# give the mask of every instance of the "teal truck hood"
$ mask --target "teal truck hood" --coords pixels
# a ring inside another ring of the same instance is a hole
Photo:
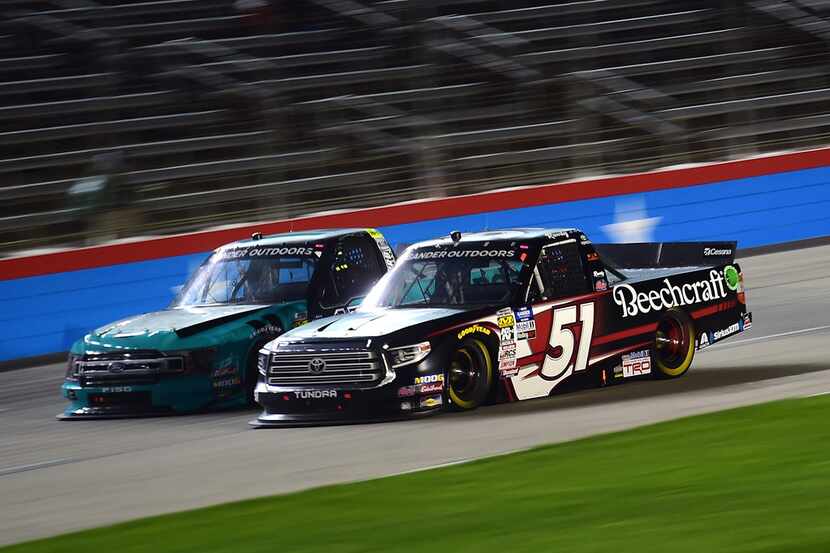
[[[112,338],[122,338],[138,336],[150,336],[163,332],[174,332],[180,336],[192,335],[200,330],[226,322],[266,308],[266,305],[245,305],[223,306],[218,305],[170,309],[143,314],[106,325],[94,331],[93,335],[103,339]]]
[[[135,349],[151,349],[158,350],[185,349],[195,347],[208,347],[235,340],[249,340],[253,337],[254,327],[248,325],[247,321],[262,320],[254,326],[259,327],[275,320],[274,315],[282,314],[292,318],[295,312],[304,311],[304,302],[290,302],[276,305],[218,305],[168,309],[130,317],[101,327],[86,336],[72,351],[77,353],[79,347],[86,350]]]

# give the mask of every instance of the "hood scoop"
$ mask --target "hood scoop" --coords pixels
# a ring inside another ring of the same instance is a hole
[[[369,324],[377,320],[384,318],[383,314],[379,315],[371,318],[355,321],[349,326],[348,331],[355,331],[364,325]]]
[[[182,338],[188,337],[198,333],[225,323],[242,318],[258,311],[266,309],[260,306],[252,309],[244,310],[210,319],[183,327],[175,329],[176,335]]]

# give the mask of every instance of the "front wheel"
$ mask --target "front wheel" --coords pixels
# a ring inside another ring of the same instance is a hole
[[[655,342],[653,346],[656,375],[663,378],[676,378],[686,373],[693,360],[695,348],[695,335],[694,326],[690,318],[684,312],[677,310],[669,310],[659,322],[655,335]]]
[[[489,394],[493,380],[493,358],[486,344],[478,338],[470,337],[460,342],[452,354],[448,375],[447,391],[452,407],[457,410],[473,410],[485,402]]]

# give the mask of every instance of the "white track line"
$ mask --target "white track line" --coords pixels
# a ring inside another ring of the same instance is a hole
[[[724,342],[723,346],[734,346],[751,343],[764,340],[813,332],[830,329],[830,324],[821,326],[774,334],[729,342]]]
[[[811,394],[804,397],[808,398],[822,396],[826,395],[830,395],[830,391],[823,391],[825,392],[822,392]]]
[[[60,459],[27,465],[8,467],[9,468],[0,469],[0,476],[33,470],[71,462],[73,459],[68,458],[64,459]]]

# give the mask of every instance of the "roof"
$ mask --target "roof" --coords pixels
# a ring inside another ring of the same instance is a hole
[[[238,241],[223,245],[222,247],[240,247],[267,246],[325,241],[330,239],[361,232],[366,232],[366,228],[341,228],[337,229],[329,229],[311,230],[267,235],[258,240],[248,239]]]
[[[570,237],[575,234],[581,234],[580,229],[570,228],[515,228],[469,233],[462,233],[461,239],[459,243],[473,243],[491,241],[530,241],[543,239],[548,240],[552,238],[556,235],[566,235]],[[422,247],[444,245],[449,245],[453,243],[448,235],[437,239],[419,242],[412,246],[417,248]]]

